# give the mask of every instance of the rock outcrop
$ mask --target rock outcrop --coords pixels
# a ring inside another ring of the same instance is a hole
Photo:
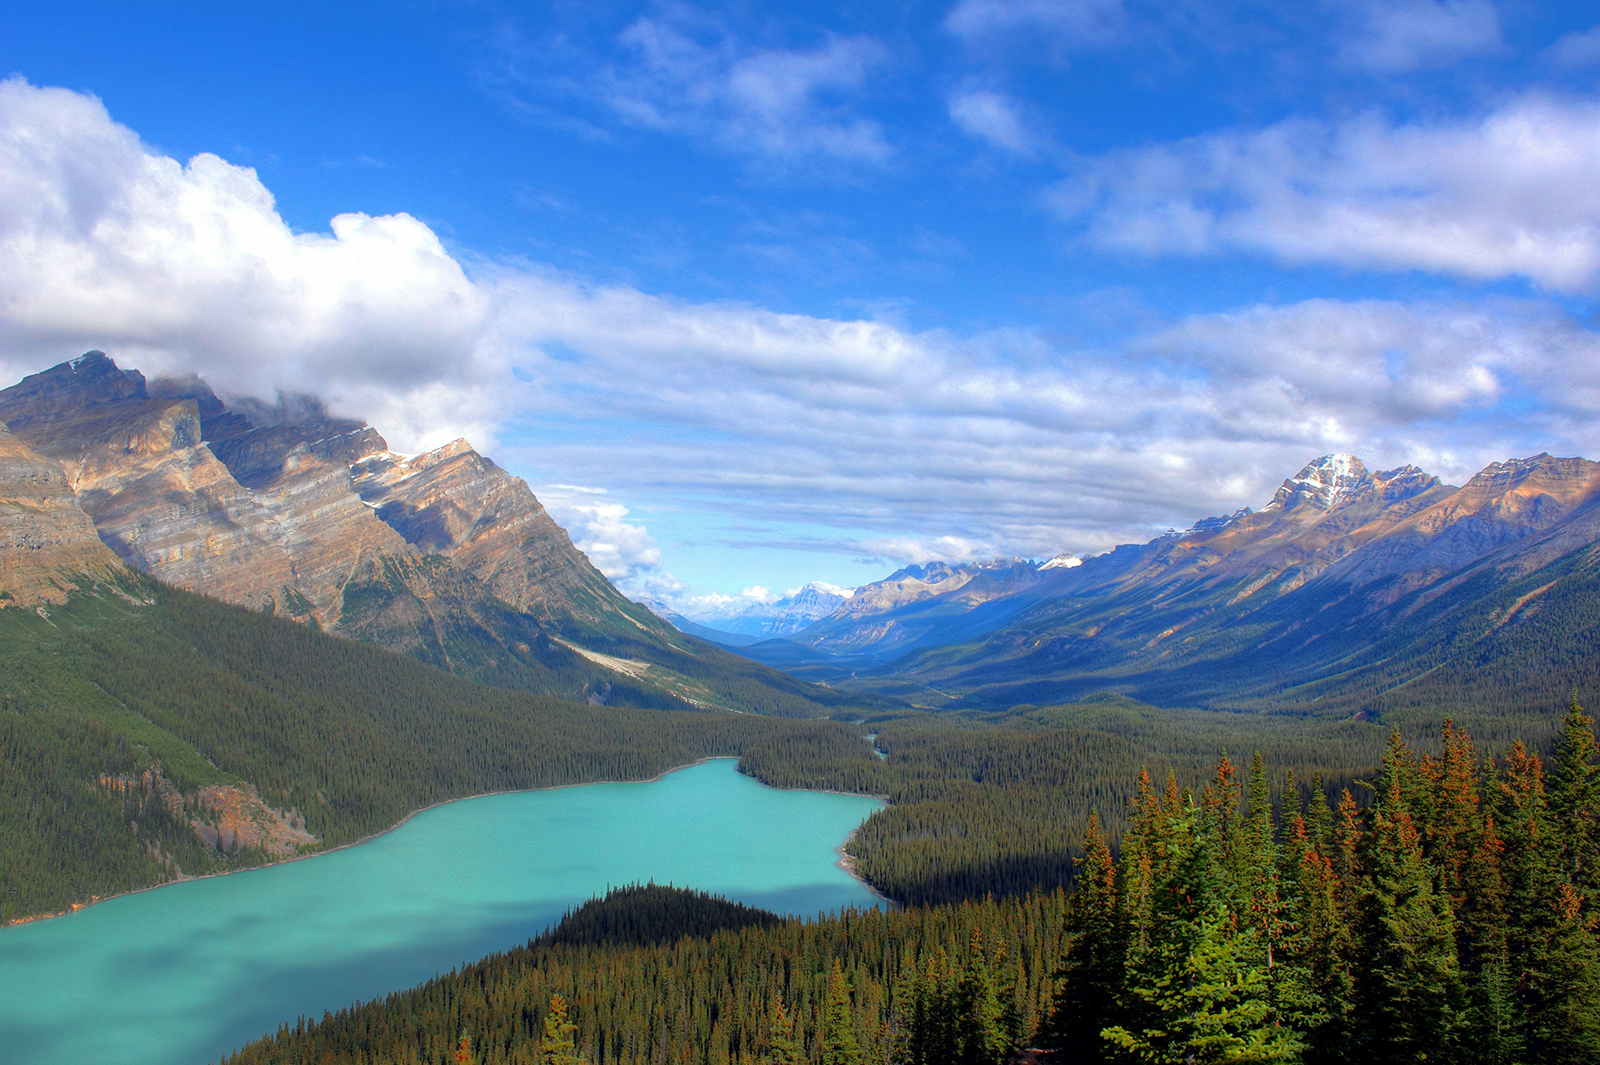
[[[60,603],[85,580],[113,578],[124,567],[98,536],[92,520],[79,505],[64,470],[0,426],[0,607]]]

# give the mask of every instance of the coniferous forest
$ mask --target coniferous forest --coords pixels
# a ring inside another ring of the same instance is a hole
[[[1585,1063],[1600,1059],[1600,953],[1595,896],[1600,886],[1600,757],[1592,722],[1574,702],[1548,760],[1517,742],[1496,758],[1477,748],[1466,731],[1446,722],[1438,752],[1420,755],[1393,731],[1374,779],[1342,789],[1330,803],[1319,779],[1277,778],[1258,753],[1246,773],[1225,757],[1197,789],[1140,774],[1119,847],[1092,815],[1085,830],[1074,889],[774,924],[710,900],[666,902],[657,888],[631,890],[572,916],[573,933],[557,932],[408,992],[285,1029],[229,1058],[230,1065],[417,1062],[770,1063],[774,1065],[998,1065],[1025,1050],[1058,1062],[1384,1062]],[[631,927],[629,906],[682,934],[674,943],[603,932]]]

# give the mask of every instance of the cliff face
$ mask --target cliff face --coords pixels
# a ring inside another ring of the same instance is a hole
[[[7,431],[0,429],[0,608],[63,602],[83,579],[112,578],[124,567],[100,539],[90,518],[79,505],[63,470]]]
[[[4,443],[12,502],[5,527],[14,570],[35,568],[19,546],[36,541],[62,558],[39,572],[67,572],[73,564],[98,573],[119,559],[170,584],[237,604],[302,620],[429,661],[477,675],[516,660],[532,668],[543,652],[565,660],[541,634],[639,633],[666,646],[682,642],[670,628],[621,596],[575,547],[526,486],[460,441],[412,459],[393,454],[376,430],[358,421],[332,417],[314,399],[230,409],[199,379],[148,381],[96,351],[0,390],[0,420],[14,427]],[[13,595],[38,595],[39,579],[12,577]],[[464,639],[474,650],[465,657],[452,651]]]
[[[410,459],[386,453],[370,455],[355,464],[355,489],[381,519],[419,549],[447,556],[498,599],[517,610],[549,619],[569,612],[593,621],[614,608],[614,588],[575,547],[527,486],[472,449],[464,439]]]

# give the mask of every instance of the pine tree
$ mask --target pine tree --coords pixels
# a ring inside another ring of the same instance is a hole
[[[793,1018],[786,1009],[781,995],[775,995],[768,1019],[768,1050],[763,1060],[769,1065],[804,1065],[799,1045],[795,1037]]]
[[[1083,839],[1083,850],[1067,920],[1065,952],[1056,974],[1057,984],[1053,1004],[1040,1041],[1063,1061],[1088,1063],[1106,1060],[1110,1050],[1100,1031],[1119,1022],[1124,984],[1124,959],[1126,943],[1115,865],[1097,813],[1092,813]]]
[[[1582,840],[1588,829],[1580,822],[1585,793],[1592,775],[1585,771],[1586,752],[1593,752],[1592,727],[1574,701],[1558,751],[1561,813],[1553,809],[1541,761],[1518,743],[1513,745],[1497,778],[1497,807],[1505,826],[1506,921],[1512,982],[1522,1021],[1519,1035],[1529,1057],[1542,1062],[1587,1062],[1600,1059],[1600,966],[1592,923],[1586,918],[1583,893],[1573,881],[1582,869],[1582,856],[1573,856],[1572,838]]]
[[[1009,1046],[1002,1024],[1002,1008],[995,991],[994,982],[988,966],[981,932],[975,927],[970,937],[967,963],[956,987],[956,1017],[960,1035],[957,1062],[961,1065],[1000,1065]]]
[[[1455,923],[1448,899],[1434,889],[1433,873],[1424,857],[1421,833],[1412,816],[1410,802],[1420,780],[1415,761],[1396,728],[1386,751],[1362,865],[1363,873],[1355,934],[1355,1006],[1351,1025],[1359,1060],[1380,1063],[1454,1061],[1466,1000],[1456,954]]]
[[[827,1000],[823,1011],[821,1040],[818,1050],[818,1065],[862,1065],[863,1055],[855,1032],[853,1013],[851,1007],[851,988],[836,959],[830,971]]]
[[[471,1042],[469,1034],[463,1027],[458,1034],[457,1046],[453,1058],[454,1065],[476,1065],[471,1050]]]
[[[1581,896],[1570,883],[1561,883],[1557,888],[1550,928],[1534,953],[1533,964],[1539,975],[1540,992],[1529,1013],[1526,1043],[1535,1060],[1552,1065],[1576,1065],[1600,1061],[1600,952],[1592,925],[1583,918]]]
[[[1324,856],[1332,854],[1333,832],[1333,814],[1326,795],[1324,782],[1320,771],[1313,773],[1312,784],[1306,814],[1307,829],[1312,845]]]
[[[568,1020],[567,1003],[562,994],[551,995],[545,1018],[540,1050],[541,1065],[584,1065],[584,1059],[577,1053],[575,1041],[577,1026]]]
[[[1584,713],[1574,693],[1563,723],[1563,731],[1553,756],[1548,776],[1548,804],[1561,827],[1562,842],[1561,856],[1564,878],[1582,892],[1591,896],[1600,888],[1600,749],[1596,742],[1593,720]]]
[[[1304,1043],[1296,1031],[1272,1022],[1270,1001],[1271,987],[1259,931],[1229,905],[1242,889],[1228,879],[1216,852],[1225,845],[1226,803],[1213,803],[1208,809],[1189,802],[1180,819],[1168,819],[1163,835],[1167,857],[1154,884],[1151,930],[1145,950],[1129,964],[1129,997],[1134,1008],[1127,1023],[1106,1028],[1104,1036],[1134,1060],[1154,1062],[1264,1062],[1297,1060]]]
[[[1310,1062],[1338,1061],[1339,1034],[1348,1011],[1353,982],[1348,964],[1349,934],[1339,906],[1339,884],[1332,862],[1315,844],[1304,819],[1297,814],[1291,822],[1285,855],[1288,872],[1284,879],[1290,884],[1290,912],[1294,930],[1292,938],[1296,961],[1305,971],[1305,994],[1297,1010],[1288,1003],[1283,1011],[1296,1026],[1312,1035],[1306,1058]],[[1310,801],[1327,812],[1326,798],[1316,788]],[[1331,833],[1323,837],[1331,843]]]

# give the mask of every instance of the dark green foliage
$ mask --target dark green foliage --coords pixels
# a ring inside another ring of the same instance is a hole
[[[1289,785],[1279,815],[1265,761],[1255,758],[1246,785],[1227,759],[1198,790],[1139,775],[1119,856],[1091,819],[1075,895],[1056,893],[723,931],[653,947],[566,947],[541,941],[397,996],[289,1029],[240,1053],[235,1065],[434,1060],[463,1019],[490,1063],[521,1063],[542,1022],[538,1007],[550,994],[575,995],[579,1051],[593,1063],[630,1062],[941,1065],[996,1065],[1023,1045],[1043,1046],[1058,1062],[1588,1062],[1596,1060],[1600,981],[1596,902],[1576,886],[1582,831],[1568,805],[1555,815],[1539,759],[1517,744],[1498,762],[1481,763],[1464,731],[1446,725],[1442,755],[1418,757],[1398,734],[1392,735],[1365,811],[1344,791],[1335,817],[1320,789],[1304,799]],[[1598,766],[1590,725],[1574,706],[1556,760],[1568,780]],[[846,755],[847,749],[816,742],[786,748]],[[660,905],[641,893],[619,901],[658,913]]]
[[[1596,1017],[1600,1010],[1596,900],[1579,891],[1573,849],[1582,845],[1584,827],[1571,810],[1553,818],[1539,759],[1516,744],[1500,764],[1483,768],[1464,732],[1446,723],[1442,757],[1417,757],[1397,732],[1390,737],[1369,809],[1361,812],[1346,791],[1332,832],[1322,814],[1290,813],[1284,832],[1271,814],[1264,766],[1256,760],[1243,813],[1236,776],[1226,759],[1198,797],[1169,778],[1163,793],[1144,780],[1116,868],[1091,839],[1091,872],[1072,903],[1060,992],[1044,1037],[1066,1061],[1138,1061],[1493,1062],[1576,1062],[1597,1060]],[[1597,764],[1591,724],[1573,707],[1558,758],[1567,780],[1586,778]],[[1096,1030],[1110,1047],[1096,1052],[1088,1038]],[[1107,898],[1107,883],[1117,887],[1116,909]],[[1097,1017],[1083,1003],[1100,1003]]]
[[[1051,970],[1058,955],[1066,897],[1057,892],[1014,900],[929,909],[853,912],[818,921],[787,920],[769,927],[751,926],[649,947],[531,944],[375,1002],[286,1028],[227,1059],[229,1065],[349,1065],[377,1063],[447,1063],[464,1025],[481,1065],[534,1065],[555,994],[565,999],[579,1055],[592,1063],[806,1065],[894,1062],[898,1065],[952,1065],[969,1051],[988,1055],[1023,1043],[1003,1034],[971,1042],[960,1018],[996,1015],[995,997],[1011,986],[1022,1031],[1032,1032],[1051,996]]]
[[[1070,884],[1075,854],[1091,809],[1098,809],[1109,838],[1121,837],[1141,766],[1172,769],[1184,784],[1200,782],[1219,748],[1254,748],[1304,778],[1319,773],[1330,782],[1343,782],[1379,760],[1386,730],[1364,722],[1307,722],[1240,714],[1162,711],[1115,697],[1102,697],[1063,707],[1019,708],[1010,714],[964,719],[953,715],[907,714],[867,722],[888,760],[880,761],[866,742],[842,733],[796,733],[757,740],[745,749],[741,769],[761,780],[781,786],[860,791],[888,796],[891,805],[865,823],[847,847],[859,874],[892,899],[912,905],[956,901],[990,892],[1016,894]]]
[[[756,927],[770,927],[781,920],[773,913],[703,893],[652,884],[615,889],[602,898],[591,900],[564,916],[559,924],[532,942],[533,947],[561,945],[576,946],[626,945],[645,946],[670,943],[686,936],[706,938],[717,931]]]

